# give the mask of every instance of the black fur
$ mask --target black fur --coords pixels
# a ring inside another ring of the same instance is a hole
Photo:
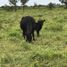
[[[39,33],[42,28],[43,24],[45,20],[38,20],[38,22],[36,24],[36,28],[37,36],[39,36]]]
[[[36,23],[34,18],[30,16],[26,16],[21,19],[20,26],[23,31],[23,37],[27,40],[25,41],[31,42],[33,38],[33,40],[35,40],[34,33],[35,30],[37,32],[37,36],[39,36],[39,32],[41,29],[43,25],[44,20],[38,20],[38,22]]]
[[[20,26],[23,31],[23,35],[26,40],[26,41],[31,42],[33,38],[33,40],[35,40],[34,35],[35,26],[35,22],[34,18],[30,16],[25,16],[27,17],[23,17],[20,23]]]

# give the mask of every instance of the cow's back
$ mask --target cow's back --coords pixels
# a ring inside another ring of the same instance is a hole
[[[21,29],[27,31],[25,32],[30,33],[34,30],[35,26],[35,19],[33,17],[29,16],[26,16],[22,18],[20,24]]]

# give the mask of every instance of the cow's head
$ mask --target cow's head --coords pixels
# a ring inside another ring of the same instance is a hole
[[[46,19],[42,20],[38,20],[38,23],[42,25],[43,25],[43,24],[45,20]]]

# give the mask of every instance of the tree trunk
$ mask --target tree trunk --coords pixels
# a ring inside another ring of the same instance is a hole
[[[16,8],[14,8],[16,13],[17,8],[16,4],[14,7]]]
[[[24,4],[23,7],[22,6],[23,9],[23,13],[24,11]]]
[[[67,8],[67,2],[65,2],[65,8]]]
[[[67,7],[67,2],[66,4],[66,9]]]

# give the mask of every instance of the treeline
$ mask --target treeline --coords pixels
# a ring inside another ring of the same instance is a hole
[[[15,10],[15,11],[22,6],[23,8],[24,11],[24,7],[25,5],[29,0],[8,0],[10,5],[10,6],[6,4],[7,5],[5,5],[1,7],[7,10]],[[19,6],[17,5],[18,1],[20,1],[21,5],[21,6]]]
[[[11,6],[5,5],[0,8],[2,8],[8,11],[15,11],[19,9],[23,9],[23,12],[25,8],[34,8],[45,7],[49,9],[52,9],[58,7],[64,7],[64,5],[57,4],[51,3],[47,4],[49,5],[40,5],[34,4],[34,6],[28,6],[26,5],[22,6],[18,6],[14,7],[16,6]]]
[[[7,5],[7,4],[1,7],[2,8],[9,11],[14,10],[15,11],[19,9],[23,8],[23,12],[24,10],[24,8],[27,7],[34,7],[32,8],[41,7],[49,7],[47,8],[52,9],[56,7],[63,7],[67,8],[67,0],[59,0],[62,4],[63,2],[63,5],[57,4],[51,2],[47,5],[37,5],[37,3],[34,3],[34,6],[27,6],[26,4],[29,0],[8,0],[10,5],[11,6]],[[19,6],[17,5],[18,1],[20,1],[21,5],[22,6]]]

